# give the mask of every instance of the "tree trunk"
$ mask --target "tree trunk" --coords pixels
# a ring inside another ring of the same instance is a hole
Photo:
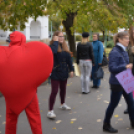
[[[105,40],[105,31],[103,31],[103,43]]]
[[[74,19],[76,15],[76,13],[69,13],[71,14],[67,14],[67,16],[66,20],[63,20],[62,22],[66,30],[66,34],[67,36],[68,42],[70,49],[71,53],[72,51],[75,58],[76,56],[76,45],[75,41],[74,32],[72,35],[71,28],[73,25]]]

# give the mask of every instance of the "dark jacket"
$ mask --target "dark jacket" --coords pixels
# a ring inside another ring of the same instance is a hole
[[[109,55],[109,70],[111,74],[110,77],[109,82],[111,86],[111,87],[115,87],[110,89],[115,90],[117,91],[118,89],[118,91],[123,90],[123,89],[115,76],[116,75],[121,72],[125,70],[126,70],[126,65],[129,64],[129,60],[128,53],[121,48],[121,47],[116,45],[112,50]]]
[[[74,71],[72,63],[72,61],[71,57],[69,53],[64,51],[60,52],[57,52],[59,43],[58,41],[54,41],[53,44],[50,45],[51,48],[53,53],[54,59],[54,65],[50,78],[56,80],[66,80],[68,77],[68,72],[70,71]]]
[[[83,60],[87,59],[91,59],[93,64],[94,64],[94,57],[93,52],[93,48],[91,43],[88,42],[85,44],[78,43],[77,48],[77,64],[79,64],[79,60],[82,59]]]
[[[132,46],[130,44],[127,48],[129,59],[129,63],[133,63],[133,57],[132,48],[131,50]]]

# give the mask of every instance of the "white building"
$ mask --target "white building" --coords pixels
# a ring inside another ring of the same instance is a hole
[[[33,18],[29,18],[28,22],[25,23],[26,29],[25,27],[24,31],[20,31],[20,28],[18,27],[17,31],[19,31],[25,34],[27,42],[29,40],[40,40],[47,39],[49,35],[49,27],[48,16],[41,16],[43,17],[38,17],[36,21],[35,22]],[[6,40],[6,39],[11,32],[12,31],[6,31],[0,30],[0,40]]]

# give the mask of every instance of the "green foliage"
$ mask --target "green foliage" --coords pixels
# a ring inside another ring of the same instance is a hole
[[[20,27],[22,31],[25,27],[25,21],[26,23],[29,17],[33,17],[36,21],[36,19],[38,16],[42,16],[44,13],[44,11],[47,0],[4,0],[6,1],[0,0],[0,28],[2,28],[4,30],[10,29],[11,31],[17,28],[20,23]]]
[[[49,19],[49,31],[51,31],[51,21],[52,23],[52,30],[54,31],[61,30],[59,28],[61,24],[62,20],[57,16],[50,16]],[[64,29],[63,30],[64,32]]]
[[[82,36],[80,35],[76,35],[75,37],[76,41],[81,41],[82,40]]]
[[[107,36],[107,41],[109,41],[113,40],[113,36]],[[99,35],[99,40],[103,42],[104,42],[105,39],[104,39],[102,35],[100,37]]]
[[[75,13],[76,15],[75,19],[69,21],[73,21],[74,26],[70,26],[73,34],[74,30],[76,32],[80,32],[92,30],[93,31],[103,31],[107,30],[113,32],[117,32],[118,28],[122,28],[123,27],[127,28],[133,25],[134,7],[134,1],[132,0],[0,0],[0,26],[3,30],[7,30],[8,28],[12,30],[18,26],[20,23],[21,29],[25,29],[25,22],[29,19],[27,18],[32,17],[36,20],[37,17],[46,14],[51,16],[51,20],[54,16],[56,17],[58,16],[57,23],[59,23],[58,21],[61,21],[66,20],[67,16],[71,13]]]
[[[110,41],[108,41],[107,44],[107,48],[113,48],[114,46],[114,41],[112,40]]]

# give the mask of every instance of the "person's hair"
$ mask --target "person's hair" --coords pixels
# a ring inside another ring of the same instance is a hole
[[[131,50],[134,55],[134,46],[133,47],[132,45]]]
[[[83,38],[82,36],[82,40],[81,43],[83,44],[87,44],[85,43],[89,42],[89,37],[85,38],[86,37]]]
[[[99,39],[99,33],[93,33],[93,35],[97,35],[98,41]]]
[[[65,51],[69,53],[70,53],[69,49],[65,40],[64,40],[62,44],[62,49],[61,48],[59,44],[58,47],[57,53],[58,52],[62,52],[62,50],[63,48],[63,51]],[[53,36],[57,36],[61,33],[63,33],[61,31],[57,31],[55,32],[54,32]],[[54,41],[53,42],[53,37],[51,41],[50,40],[50,45],[52,45]]]
[[[119,39],[123,39],[125,36],[129,36],[130,35],[126,32],[121,32],[117,33],[114,37],[114,44],[117,45],[115,44],[119,42]]]
[[[134,36],[133,35],[134,27],[132,26],[129,31],[130,44],[130,46],[134,46]]]

